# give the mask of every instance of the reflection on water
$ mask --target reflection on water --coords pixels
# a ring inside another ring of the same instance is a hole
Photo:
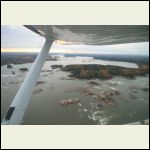
[[[74,64],[95,64],[108,65],[112,65],[125,67],[132,68],[138,68],[137,64],[133,63],[124,62],[112,61],[100,60],[94,59],[91,57],[81,57],[77,56],[79,57],[61,57],[57,60],[59,61],[53,62],[50,63],[55,64],[59,64],[63,65]]]
[[[76,124],[125,124],[142,120],[149,118],[149,83],[149,76],[145,77],[137,77],[134,79],[129,79],[122,77],[115,77],[110,80],[102,80],[98,79],[90,80],[81,80],[67,77],[71,73],[63,72],[59,69],[52,69],[50,65],[56,64],[60,64],[62,65],[82,63],[104,64],[119,65],[129,67],[137,67],[137,65],[132,63],[116,62],[109,61],[95,60],[91,58],[80,58],[82,57],[74,58],[66,58],[62,57],[57,61],[47,61],[44,66],[41,73],[38,84],[35,88],[34,92],[27,110],[24,117],[22,124]],[[12,69],[7,69],[6,65],[1,67],[1,94],[2,92],[1,101],[2,106],[1,115],[2,119],[6,113],[9,106],[21,84],[27,72],[23,72],[19,71],[19,68],[24,67],[30,68],[32,64],[22,64],[20,65],[13,65]],[[102,105],[101,101],[95,98],[99,93],[106,91],[114,90],[118,90],[119,94],[117,95],[113,95],[112,98],[115,101],[116,105]],[[77,98],[81,99],[79,103],[65,106],[60,105],[60,100],[71,99],[75,99]],[[81,91],[86,88],[93,92],[91,95],[84,95]],[[97,84],[89,85],[90,81],[98,83]],[[16,73],[12,75],[12,70]]]

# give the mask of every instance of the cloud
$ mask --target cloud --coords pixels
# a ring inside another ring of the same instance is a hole
[[[83,45],[81,42],[80,44],[73,41],[63,41],[57,40],[59,41],[54,42],[51,49],[52,52],[65,52],[72,53],[70,52],[81,53],[89,53],[108,54],[132,54],[149,55],[149,42],[133,43],[122,44],[110,45],[100,45],[102,46],[94,45]],[[28,49],[33,49],[38,48],[36,49],[41,49],[44,43],[45,39],[42,37],[33,32],[22,26],[3,26],[2,24],[1,29],[1,48],[21,48],[25,50],[25,49],[30,48]],[[69,36],[73,34],[67,31],[64,33],[67,33]],[[75,38],[78,38],[75,36],[74,34]]]
[[[44,43],[45,39],[42,37],[33,32],[22,26],[10,26],[2,25],[1,28],[1,47],[4,48],[37,48],[42,47],[42,46]]]

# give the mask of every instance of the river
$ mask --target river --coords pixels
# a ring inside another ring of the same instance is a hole
[[[149,89],[149,75],[142,77],[137,77],[133,79],[129,79],[124,77],[115,77],[110,80],[102,80],[98,79],[86,80],[82,80],[74,78],[68,78],[69,72],[64,72],[59,69],[52,69],[50,65],[57,64],[65,65],[72,64],[91,64],[114,65],[133,68],[139,67],[133,63],[110,61],[98,60],[88,57],[61,57],[56,61],[46,61],[43,68],[38,81],[42,81],[42,84],[36,85],[34,94],[33,94],[29,105],[24,117],[22,124],[27,125],[88,125],[103,124],[101,125],[110,124],[114,125],[126,124],[142,120],[149,119],[149,91],[140,90],[143,88]],[[1,109],[1,118],[3,119],[15,95],[27,73],[28,72],[21,72],[18,68],[25,67],[30,68],[32,64],[28,62],[28,64],[13,65],[14,68],[8,69],[6,65],[1,67]],[[85,88],[89,88],[96,93],[106,90],[110,90],[110,88],[114,88],[118,90],[120,94],[113,97],[117,104],[116,106],[106,106],[102,108],[98,107],[99,100],[95,99],[93,95],[84,96],[79,92]],[[80,102],[78,104],[74,104],[66,106],[59,105],[60,100],[69,99],[71,98],[79,98]],[[88,81],[94,81],[98,83],[97,85],[91,86]],[[11,74],[13,70],[16,74]]]

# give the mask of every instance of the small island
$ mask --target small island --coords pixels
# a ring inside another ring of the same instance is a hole
[[[62,65],[51,65],[52,70],[53,69],[62,68],[64,66]]]
[[[28,68],[19,68],[20,71],[24,72],[28,71]]]

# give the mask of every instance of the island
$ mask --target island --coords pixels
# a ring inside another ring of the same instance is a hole
[[[75,77],[81,79],[90,79],[94,78],[105,79],[109,79],[115,76],[123,76],[129,78],[134,78],[136,76],[147,76],[145,75],[149,74],[149,64],[141,64],[137,65],[140,67],[136,68],[127,68],[119,66],[106,65],[94,64],[76,64],[74,65],[68,65],[64,66],[61,70],[71,72],[71,77]]]

